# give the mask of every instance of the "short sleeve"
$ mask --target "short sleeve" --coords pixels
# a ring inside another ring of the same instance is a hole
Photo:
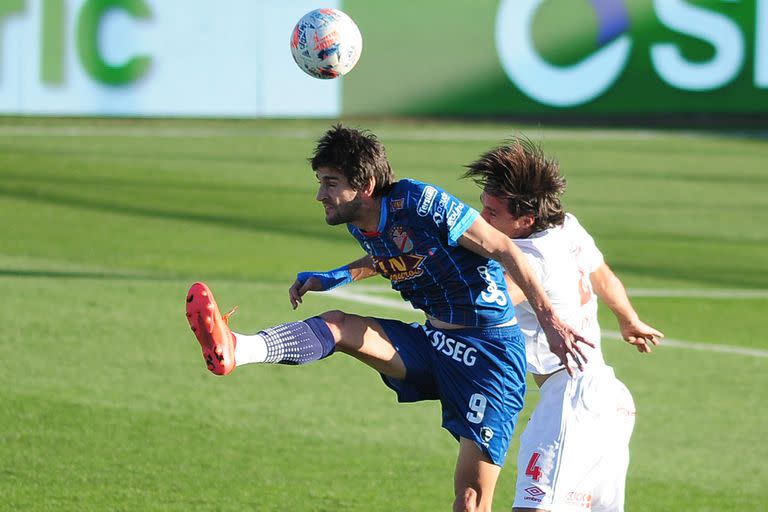
[[[459,199],[438,187],[409,179],[411,188],[411,194],[414,199],[412,207],[420,221],[431,229],[437,230],[442,238],[451,246],[456,246],[459,239],[479,216],[479,212]]]

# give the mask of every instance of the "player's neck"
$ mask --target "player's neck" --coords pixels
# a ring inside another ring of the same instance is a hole
[[[355,220],[350,223],[362,231],[371,233],[378,231],[381,220],[381,210],[382,200],[381,196],[376,198],[371,198],[371,200],[364,203],[358,212],[359,214]]]

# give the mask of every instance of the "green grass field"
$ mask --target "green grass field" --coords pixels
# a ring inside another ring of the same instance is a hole
[[[456,443],[440,426],[439,408],[434,402],[399,406],[374,372],[343,354],[305,367],[249,366],[223,379],[208,374],[184,316],[184,296],[190,283],[202,279],[212,287],[222,308],[240,304],[232,325],[244,332],[338,308],[358,313],[417,320],[417,313],[319,294],[308,297],[298,312],[291,311],[286,292],[297,271],[332,268],[362,253],[343,227],[328,228],[314,195],[316,182],[306,160],[329,121],[153,121],[21,119],[0,119],[0,274],[3,369],[0,390],[0,510],[49,511],[246,511],[449,511]],[[686,511],[763,510],[768,500],[768,418],[764,406],[768,384],[768,348],[763,327],[768,303],[768,140],[734,135],[639,131],[556,130],[503,125],[374,121],[351,123],[373,129],[387,146],[396,174],[440,184],[477,206],[479,194],[472,183],[458,180],[463,165],[510,134],[526,133],[559,159],[569,184],[565,205],[590,229],[613,268],[638,295],[633,300],[642,316],[674,341],[644,357],[616,340],[605,339],[606,357],[632,391],[638,408],[627,490],[627,511]],[[517,435],[496,492],[495,510],[510,510],[514,489]],[[532,385],[517,434],[538,398]],[[603,328],[615,331],[615,322],[602,312]]]

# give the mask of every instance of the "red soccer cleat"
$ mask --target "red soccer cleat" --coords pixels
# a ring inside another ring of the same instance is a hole
[[[210,371],[218,375],[227,375],[234,369],[235,365],[234,355],[236,340],[228,325],[229,316],[235,311],[236,307],[226,314],[222,316],[211,291],[204,283],[198,282],[192,285],[187,295],[186,303],[186,316],[192,330],[195,334],[202,348],[203,356]]]

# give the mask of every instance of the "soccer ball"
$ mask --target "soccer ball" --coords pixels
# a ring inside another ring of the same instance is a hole
[[[313,10],[303,16],[294,27],[291,38],[291,50],[294,60],[301,69],[311,76],[321,79],[330,79],[345,75],[355,66],[362,52],[362,39],[360,31],[354,21],[345,13],[337,9],[328,8]]]

